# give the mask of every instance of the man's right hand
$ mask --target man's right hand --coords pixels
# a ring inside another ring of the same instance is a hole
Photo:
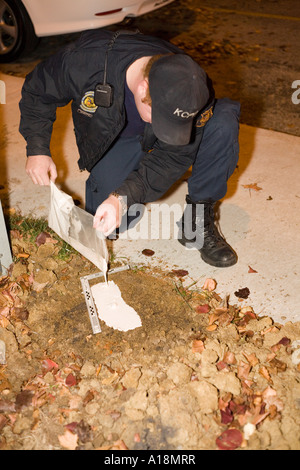
[[[38,155],[34,156],[28,156],[26,164],[26,172],[31,178],[34,184],[50,186],[50,179],[53,183],[57,177],[57,173],[56,166],[51,157],[46,155]]]
[[[106,236],[110,235],[115,229],[119,227],[122,219],[120,201],[113,195],[111,195],[98,207],[94,217],[94,222],[93,227],[101,232]]]

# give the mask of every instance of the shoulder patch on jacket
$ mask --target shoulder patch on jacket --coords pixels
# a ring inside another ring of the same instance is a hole
[[[210,108],[203,112],[197,120],[196,123],[196,127],[203,127],[206,123],[213,115],[213,106],[210,107]]]
[[[94,113],[98,107],[98,106],[95,105],[94,98],[94,91],[89,91],[85,93],[81,100],[80,108],[84,111],[91,113]]]

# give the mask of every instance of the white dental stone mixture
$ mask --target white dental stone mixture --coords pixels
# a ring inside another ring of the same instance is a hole
[[[142,326],[141,320],[137,312],[124,301],[121,295],[121,292],[118,286],[112,281],[101,283],[99,283],[91,287],[91,290],[98,313],[99,319],[105,322],[107,326],[123,331],[127,331]]]

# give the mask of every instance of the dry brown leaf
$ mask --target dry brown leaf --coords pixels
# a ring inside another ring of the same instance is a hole
[[[144,249],[143,251],[142,249],[142,253],[144,256],[148,256],[150,257],[154,255],[155,253],[153,250],[149,249]]]
[[[243,383],[244,386],[244,384],[250,389],[254,383],[254,381],[247,379],[245,379]]]
[[[280,341],[277,344],[281,345],[286,346],[290,345],[291,341],[290,339],[286,337],[282,337]]]
[[[257,183],[250,183],[252,184],[241,185],[246,189],[258,191],[263,189],[262,188],[257,186]]]
[[[120,440],[116,441],[111,449],[114,450],[128,450],[128,448],[124,442],[123,440]]]
[[[212,325],[217,319],[218,321],[219,315],[220,314],[213,313],[209,315],[209,325]]]
[[[238,378],[243,379],[243,380],[248,379],[248,376],[251,369],[251,365],[250,364],[243,362],[245,361],[240,361],[240,362],[237,368],[237,374]]]
[[[253,353],[249,355],[248,355],[244,352],[243,354],[249,363],[253,367],[258,364],[259,361],[256,356],[255,353]]]
[[[8,306],[12,306],[14,303],[12,296],[11,296],[7,290],[3,291],[0,294],[0,307]]]
[[[1,316],[4,317],[8,317],[8,316],[10,312],[10,307],[6,306],[7,307],[0,307],[0,318]]]
[[[29,258],[30,255],[27,253],[18,253],[17,256],[17,258],[21,258],[25,259]]]
[[[252,417],[251,424],[253,424],[255,426],[265,419],[269,414],[269,412],[262,414],[257,414]]]
[[[176,269],[178,270],[173,269],[172,272],[172,273],[176,275],[174,276],[183,277],[189,274],[190,273],[186,270],[182,269]]]
[[[204,349],[204,344],[202,340],[194,340],[192,346],[192,352],[194,353],[199,352],[197,353],[202,353]]]
[[[261,335],[264,335],[268,333],[278,333],[279,331],[277,327],[273,326],[271,327],[270,327],[262,331],[261,330]]]
[[[104,385],[109,385],[113,383],[119,376],[117,372],[115,371],[112,375],[108,377],[103,379],[101,383]]]
[[[247,299],[250,293],[250,290],[246,287],[244,288],[242,288],[235,292],[234,291],[234,295],[235,295],[239,298],[243,299]]]
[[[213,291],[216,287],[217,284],[215,280],[210,278],[207,278],[204,283],[203,288],[203,290]]]
[[[287,364],[284,362],[276,358],[274,358],[270,360],[269,363],[272,368],[272,372],[274,371],[276,374],[278,371],[283,372],[287,369]]]
[[[128,450],[128,448],[124,442],[125,441],[119,440],[113,444],[108,446],[105,446],[101,447],[95,449],[97,450]]]
[[[28,319],[29,315],[29,314],[28,310],[24,307],[12,307],[11,312],[11,316],[17,319],[22,321],[26,321]]]
[[[225,410],[220,410],[221,418],[221,424],[222,424],[226,425],[231,423],[233,421],[234,417],[232,412],[228,406]]]
[[[67,376],[65,381],[66,385],[70,387],[75,385],[77,384],[77,380],[75,376],[71,373],[69,373],[68,376]]]
[[[61,446],[69,450],[75,450],[77,446],[78,442],[78,438],[77,434],[73,434],[72,432],[67,429],[63,435],[59,436],[58,437]]]
[[[49,282],[48,281],[43,283],[40,283],[34,280],[32,285],[32,289],[36,292],[38,293],[42,292],[42,290],[46,287]]]
[[[0,327],[4,328],[8,328],[7,327],[9,324],[9,320],[5,317],[1,315],[0,316]]]
[[[223,370],[230,371],[230,367],[229,366],[226,362],[222,361],[219,361],[216,365],[216,366],[219,371]]]
[[[206,327],[207,332],[208,331],[211,332],[216,330],[218,326],[215,324],[213,324]]]
[[[274,352],[270,353],[269,353],[266,358],[266,361],[269,362],[275,358],[276,357],[276,353]]]
[[[41,232],[36,238],[35,242],[38,247],[43,244],[47,243],[51,243],[55,244],[59,242],[58,241],[52,238],[50,234],[46,232]]]
[[[228,312],[228,308],[226,307],[219,307],[215,308],[214,312],[219,315],[224,314],[222,313],[226,313]]]
[[[8,420],[4,415],[0,414],[0,433],[1,431],[5,426],[8,422]]]
[[[249,271],[248,269],[248,273],[257,273],[257,271],[252,268],[249,266],[248,265]]]
[[[282,411],[282,410],[284,406],[282,400],[280,400],[277,396],[277,392],[269,386],[263,391],[262,396],[262,398],[265,403],[266,403],[267,407],[267,409],[270,407],[275,405],[277,409],[277,411]]]
[[[15,413],[16,411],[16,405],[15,403],[11,401],[5,400],[0,399],[0,413]]]
[[[59,367],[58,364],[50,359],[47,358],[42,361],[42,368],[47,372],[52,371],[54,368],[54,371],[57,371]]]
[[[15,239],[19,240],[23,238],[23,236],[19,230],[13,229],[14,230],[10,230],[10,237],[11,239]]]
[[[205,305],[198,305],[195,309],[197,314],[208,313],[210,310],[210,306],[207,304],[203,304]]]
[[[224,410],[228,407],[229,403],[230,402],[232,398],[232,394],[227,392],[225,395],[219,398],[218,405],[220,410]]]
[[[266,380],[272,384],[273,382],[267,369],[265,366],[262,366],[259,370],[260,375],[262,375]]]
[[[236,361],[235,354],[229,351],[228,351],[224,354],[223,361],[227,364],[232,364],[232,365],[236,364]]]
[[[243,436],[241,432],[239,430],[235,429],[227,429],[216,439],[216,443],[219,449],[222,450],[233,450],[241,446],[241,445],[243,441]]]
[[[240,316],[242,317],[247,314],[252,314],[254,315],[253,318],[256,318],[256,316],[254,312],[252,307],[250,306],[245,306],[240,309],[239,317]]]
[[[234,317],[234,314],[229,312],[222,313],[219,317],[218,322],[219,326],[223,326],[224,327],[229,325],[232,321]]]

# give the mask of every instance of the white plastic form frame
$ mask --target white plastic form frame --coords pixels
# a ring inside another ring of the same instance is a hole
[[[6,275],[9,267],[12,262],[12,258],[9,241],[5,223],[3,213],[1,201],[0,202],[0,275]]]

